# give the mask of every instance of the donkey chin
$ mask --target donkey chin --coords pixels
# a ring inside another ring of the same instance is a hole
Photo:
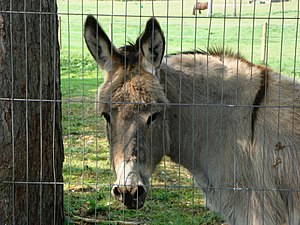
[[[147,187],[148,187],[146,179],[142,179],[139,170],[142,169],[137,167],[139,167],[135,161],[129,161],[125,162],[123,161],[118,167],[118,169],[116,169],[116,173],[117,179],[115,183],[112,188],[112,194],[116,199],[120,201],[129,209],[141,209],[144,205],[147,193]]]

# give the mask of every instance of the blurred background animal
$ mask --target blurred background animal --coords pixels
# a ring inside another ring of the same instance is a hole
[[[196,13],[196,10],[199,10],[199,14],[201,14],[201,10],[206,10],[208,7],[208,2],[197,2],[194,6],[193,11],[193,15],[197,14]]]

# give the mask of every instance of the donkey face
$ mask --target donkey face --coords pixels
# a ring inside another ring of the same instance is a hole
[[[107,121],[107,134],[111,149],[110,156],[117,179],[112,189],[112,193],[118,200],[122,201],[127,208],[138,208],[143,207],[149,183],[149,179],[156,166],[168,149],[168,127],[165,121],[165,108],[168,101],[165,96],[163,88],[159,82],[159,69],[164,52],[165,41],[164,36],[158,23],[154,18],[149,19],[147,23],[144,31],[136,41],[136,43],[116,49],[107,36],[94,17],[88,16],[85,25],[85,38],[88,48],[100,67],[105,71],[105,75],[104,82],[99,92],[97,107]]]

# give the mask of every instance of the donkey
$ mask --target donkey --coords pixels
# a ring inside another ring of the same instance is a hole
[[[193,15],[196,15],[196,11],[199,10],[199,14],[201,14],[201,10],[206,10],[208,7],[208,2],[198,2],[194,5],[193,10]]]
[[[237,224],[272,225],[277,224],[300,225],[300,84],[291,78],[285,77],[264,66],[251,63],[240,55],[228,50],[213,48],[206,51],[185,52],[164,56],[165,38],[158,21],[153,17],[148,20],[144,30],[135,42],[117,49],[93,16],[88,16],[85,23],[84,34],[87,46],[100,68],[104,70],[104,81],[97,97],[97,107],[107,122],[107,133],[111,160],[116,176],[116,181],[112,188],[112,194],[128,208],[139,209],[144,205],[149,185],[149,180],[156,166],[165,155],[189,170],[205,195],[208,206],[222,215],[229,224]]]

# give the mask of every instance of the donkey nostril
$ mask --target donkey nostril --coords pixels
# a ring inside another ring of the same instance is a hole
[[[142,186],[137,186],[137,189],[136,190],[133,194],[133,198],[136,199],[144,199],[146,195],[146,189]]]
[[[115,186],[112,188],[112,192],[114,196],[114,197],[119,198],[121,195],[121,193],[118,187],[119,186]]]

